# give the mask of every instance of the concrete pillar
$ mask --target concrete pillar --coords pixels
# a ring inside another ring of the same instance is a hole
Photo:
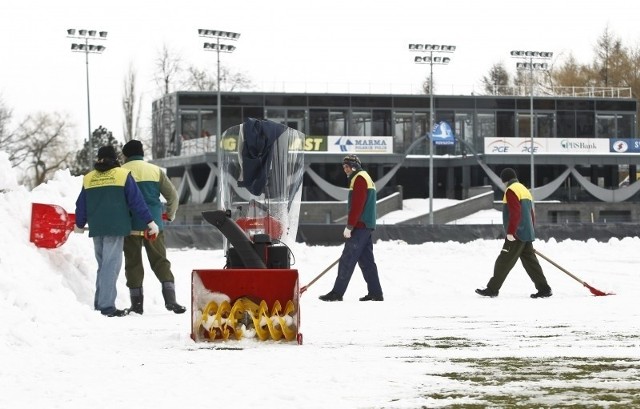
[[[598,184],[598,166],[596,165],[591,165],[590,168],[590,179],[591,183]]]
[[[446,188],[445,186],[446,192],[446,198],[451,199],[455,199],[455,187],[454,172],[454,168],[452,167],[447,167]]]
[[[463,200],[469,198],[470,178],[470,167],[465,165],[466,166],[462,166],[462,198]]]

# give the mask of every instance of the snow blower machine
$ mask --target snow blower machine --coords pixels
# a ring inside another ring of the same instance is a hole
[[[291,268],[292,254],[288,245],[295,242],[298,226],[304,168],[304,134],[281,124],[266,120],[249,119],[243,123],[228,129],[222,134],[222,141],[237,140],[237,150],[223,150],[217,158],[223,157],[217,173],[219,187],[218,210],[201,212],[203,219],[217,228],[223,236],[223,248],[227,264],[221,269],[198,269],[192,271],[192,339],[197,342],[210,342],[249,339],[297,343],[301,345],[298,271]],[[217,143],[219,150],[224,144]]]

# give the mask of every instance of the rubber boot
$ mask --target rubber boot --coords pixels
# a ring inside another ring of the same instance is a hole
[[[131,288],[130,291],[131,304],[130,311],[141,315],[143,314],[143,291],[142,287],[138,288]]]
[[[177,314],[183,314],[187,309],[183,306],[179,305],[176,301],[175,291],[175,287],[174,282],[167,281],[162,283],[162,293],[164,298],[165,304],[166,309],[173,312]]]

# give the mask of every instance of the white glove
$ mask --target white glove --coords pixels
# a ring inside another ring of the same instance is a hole
[[[85,231],[84,228],[81,228],[74,224],[74,230],[73,228],[74,233],[83,234],[84,234]]]
[[[351,236],[351,229],[349,227],[345,227],[343,234],[343,235],[345,239],[349,239]]]
[[[159,232],[159,228],[155,221],[152,221],[148,223],[149,231],[148,229],[148,234],[151,238],[152,237],[156,236]]]
[[[509,241],[514,241],[516,240],[515,236],[511,234],[507,234],[506,239]]]

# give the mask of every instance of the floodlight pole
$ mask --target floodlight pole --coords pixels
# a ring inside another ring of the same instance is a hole
[[[530,69],[529,68],[530,91],[530,164],[531,162],[530,169],[531,187],[532,193],[535,186],[535,177],[534,154],[535,149],[534,140],[534,128],[535,124],[534,117],[533,96],[534,92],[533,85],[533,62],[531,58],[529,63]],[[531,203],[535,204],[535,200]]]
[[[529,62],[523,63],[517,63],[517,69],[528,69],[529,73],[530,89],[529,88],[530,102],[530,187],[532,194],[535,187],[535,173],[534,158],[535,146],[534,141],[535,131],[534,108],[533,104],[534,86],[534,69],[547,70],[547,63],[534,63],[534,59],[539,60],[552,58],[553,52],[523,51],[511,51],[511,57],[523,59]],[[533,203],[535,207],[535,199]]]
[[[85,55],[86,77],[86,83],[87,105],[87,118],[88,124],[89,158],[89,165],[93,157],[92,137],[91,124],[90,98],[89,73],[89,63],[88,40],[89,39],[85,38]]]
[[[84,41],[84,44],[72,44],[70,49],[74,52],[84,52],[85,56],[86,78],[87,110],[88,134],[88,159],[90,163],[95,156],[92,141],[91,117],[90,100],[89,60],[89,53],[93,53],[100,54],[105,50],[105,46],[94,46],[89,44],[89,39],[96,40],[106,40],[107,35],[107,31],[102,31],[82,29],[67,29],[67,36],[69,38],[80,39]],[[99,36],[95,37],[98,32]]]
[[[433,85],[433,65],[438,64],[445,65],[449,63],[450,58],[434,57],[434,52],[439,53],[453,53],[456,47],[451,45],[419,44],[409,44],[409,51],[425,52],[429,52],[429,57],[415,57],[414,62],[422,64],[428,63],[430,66],[429,89],[430,107],[429,120],[429,124],[427,136],[427,142],[429,145],[429,224],[433,226],[434,220],[433,201],[434,191],[433,187],[434,181],[433,144],[433,128],[435,111]]]
[[[220,73],[220,40],[218,36],[216,39],[217,48],[216,46],[217,62],[217,78],[216,82],[217,88],[217,114],[216,129],[217,141],[218,141],[216,150],[218,158],[218,163],[222,172],[222,163],[223,157],[222,153],[223,149],[222,142],[221,117],[221,89],[220,82],[221,78]]]
[[[222,141],[221,118],[221,97],[220,74],[220,41],[219,37],[216,37],[217,72],[216,81],[217,89],[216,130],[216,151],[219,175],[218,194],[218,210],[224,209],[224,190],[223,181],[224,177],[223,166],[223,146]]]
[[[200,37],[215,38],[216,44],[208,43],[204,43],[204,51],[216,51],[217,57],[217,101],[216,146],[216,151],[218,171],[217,209],[224,210],[224,192],[223,151],[221,121],[221,93],[220,56],[220,52],[225,52],[230,53],[235,50],[235,46],[228,46],[220,43],[220,39],[231,40],[237,40],[241,34],[216,30],[202,29],[198,29],[198,33]],[[227,247],[224,243],[222,247]]]
[[[434,179],[433,174],[434,170],[433,157],[433,152],[434,148],[433,143],[433,139],[434,107],[433,76],[433,53],[431,50],[430,55],[430,74],[429,83],[430,105],[429,125],[428,132],[427,141],[429,145],[429,224],[434,225],[433,200],[434,191],[433,187]]]

